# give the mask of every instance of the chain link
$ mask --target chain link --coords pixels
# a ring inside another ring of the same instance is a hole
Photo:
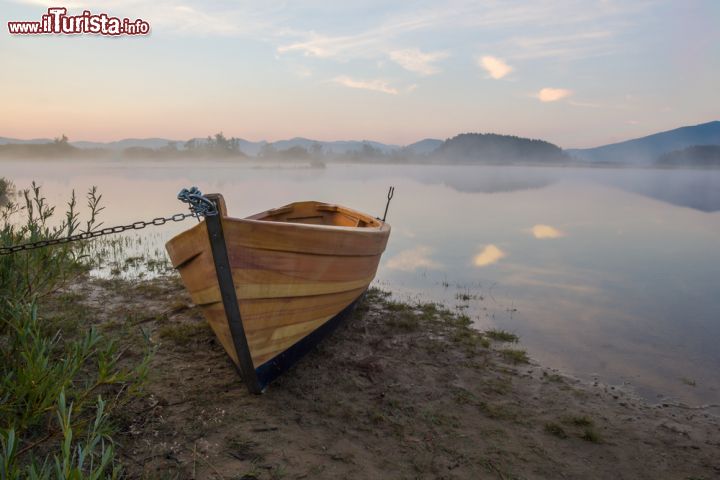
[[[12,254],[20,251],[31,250],[50,246],[66,244],[71,242],[91,239],[106,235],[120,233],[129,230],[139,230],[149,226],[160,226],[170,222],[179,222],[184,220],[189,217],[197,217],[197,213],[180,213],[166,217],[158,217],[149,221],[139,221],[127,225],[108,227],[89,232],[85,232],[78,234],[60,238],[43,240],[5,247],[0,247],[0,256]]]

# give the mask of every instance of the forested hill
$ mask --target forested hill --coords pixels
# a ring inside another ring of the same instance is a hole
[[[494,164],[521,163],[549,163],[568,162],[569,158],[560,147],[546,141],[523,138],[515,136],[492,134],[464,133],[447,140],[436,150],[432,154],[436,159],[450,163],[490,163]]]
[[[569,149],[568,153],[582,160],[594,162],[601,162],[632,165],[652,165],[664,154],[694,146],[720,145],[720,121],[713,121],[693,126],[686,126],[618,143],[587,149]]]
[[[657,164],[663,166],[683,166],[706,167],[720,167],[720,145],[698,145],[667,153],[659,157]]]

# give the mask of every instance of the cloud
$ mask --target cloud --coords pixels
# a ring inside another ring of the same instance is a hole
[[[405,69],[423,75],[431,75],[440,72],[440,69],[432,63],[449,56],[446,52],[432,52],[426,53],[416,49],[408,49],[391,51],[389,55],[391,59]]]
[[[573,94],[571,90],[559,88],[546,88],[541,89],[536,96],[540,101],[545,102],[552,102],[560,100],[569,96]]]
[[[478,64],[488,72],[490,76],[494,79],[500,79],[504,77],[514,69],[502,60],[493,56],[484,56],[478,59]]]
[[[395,50],[398,40],[410,34],[421,32],[428,34],[464,31],[476,31],[483,28],[495,28],[500,30],[500,41],[508,47],[515,49],[512,58],[521,58],[526,53],[530,58],[563,54],[568,50],[576,56],[587,53],[589,46],[603,52],[607,45],[597,43],[612,39],[613,31],[593,30],[600,20],[610,19],[622,14],[626,10],[638,10],[628,6],[618,7],[612,12],[591,9],[569,2],[550,3],[544,2],[490,6],[484,2],[473,2],[462,1],[423,8],[415,6],[396,6],[385,10],[384,21],[366,29],[356,30],[353,24],[354,16],[338,16],[338,22],[346,22],[333,30],[344,34],[287,28],[274,38],[281,41],[275,45],[279,53],[299,52],[305,55],[326,58],[336,58],[343,61],[355,58],[380,58],[386,56],[388,51],[406,52],[406,50]],[[547,28],[556,27],[564,32],[573,29],[570,33],[546,37],[519,37],[512,35],[528,25],[543,25]],[[306,24],[297,9],[285,8],[282,15],[275,14],[295,26]]]
[[[511,58],[519,60],[549,58],[549,57],[568,60],[574,60],[608,54],[616,50],[618,46],[613,43],[614,32],[610,30],[582,32],[561,35],[526,37],[512,37],[503,48],[511,51]]]
[[[493,264],[497,262],[506,256],[505,252],[504,252],[496,246],[492,244],[488,244],[474,258],[473,263],[475,266],[482,267]]]
[[[314,32],[309,32],[307,41],[297,42],[277,47],[278,53],[284,53],[298,51],[302,53],[306,56],[313,56],[321,58],[333,57],[338,55],[348,47],[352,48],[356,42],[350,37],[331,37],[320,35]]]
[[[386,266],[389,269],[407,272],[411,272],[421,268],[432,269],[437,269],[441,268],[441,264],[431,259],[430,255],[433,251],[431,247],[425,246],[419,246],[412,249],[402,251],[387,261]]]
[[[533,235],[536,239],[550,239],[559,238],[564,236],[563,232],[549,225],[537,224],[532,227],[531,231]]]
[[[337,83],[350,88],[362,89],[380,92],[388,94],[397,95],[399,91],[395,88],[389,86],[387,82],[378,79],[366,81],[362,80],[356,80],[344,75],[343,76],[339,76],[332,79],[333,82]]]

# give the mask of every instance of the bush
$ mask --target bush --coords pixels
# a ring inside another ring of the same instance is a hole
[[[0,207],[6,204],[10,195],[12,191],[12,183],[6,179],[0,176]]]
[[[75,242],[69,244],[18,252],[11,255],[0,256],[0,297],[29,303],[33,299],[39,299],[56,290],[89,269],[89,258],[87,254],[87,242]],[[6,246],[48,239],[55,239],[79,233],[81,225],[74,190],[67,204],[67,209],[61,221],[53,226],[55,207],[49,204],[41,192],[40,187],[33,182],[31,188],[21,191],[22,205],[11,201],[0,208],[0,245]],[[90,218],[85,224],[84,231],[89,231],[100,226],[97,220],[99,213],[105,208],[100,205],[101,197],[94,186],[87,194],[87,203],[90,210]],[[8,302],[0,302],[0,317],[4,317]]]
[[[75,337],[56,328],[38,313],[45,297],[67,285],[68,281],[87,271],[90,266],[86,242],[75,242],[64,245],[20,252],[0,257],[0,479],[83,479],[115,478],[120,472],[114,458],[111,417],[137,394],[146,375],[150,351],[137,366],[123,367],[119,365],[121,355],[115,343],[104,338],[93,328]],[[38,186],[33,183],[32,188],[23,192],[24,205],[6,203],[1,212],[0,242],[5,245],[71,235],[81,230],[74,192],[62,220],[53,227],[54,207],[47,204]],[[87,195],[90,219],[85,223],[85,231],[96,229],[101,197],[93,187]],[[93,324],[84,309],[76,321],[83,324]],[[111,400],[104,401],[100,394],[106,394]]]

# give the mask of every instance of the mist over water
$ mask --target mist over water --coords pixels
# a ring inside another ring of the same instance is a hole
[[[175,197],[179,189],[196,184],[206,193],[219,192],[225,196],[230,215],[242,217],[298,200],[317,200],[342,204],[381,217],[389,184],[397,187],[387,218],[393,229],[375,284],[405,299],[439,301],[468,314],[479,328],[499,327],[518,333],[531,355],[541,363],[581,377],[617,384],[627,383],[650,400],[668,397],[695,404],[716,402],[720,395],[720,348],[720,254],[720,170],[585,169],[570,167],[529,167],[330,164],[320,169],[294,163],[274,168],[251,163],[175,160],[125,163],[112,162],[4,161],[1,175],[12,179],[19,189],[37,179],[51,202],[62,205],[74,188],[80,193],[96,184],[106,200],[105,225],[124,224],[185,211]],[[167,239],[190,226],[189,222],[141,232],[145,248],[160,250]]]

